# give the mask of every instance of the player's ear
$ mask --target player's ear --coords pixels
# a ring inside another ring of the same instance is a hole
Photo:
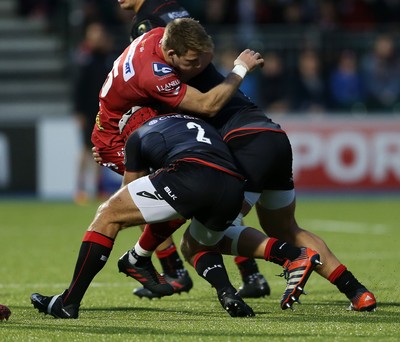
[[[177,55],[175,51],[176,50],[171,49],[167,51],[167,59],[168,59],[167,63],[173,67],[176,67],[175,60],[175,58]]]
[[[173,59],[175,55],[176,56],[177,55],[175,51],[176,50],[171,49],[167,51],[167,54],[168,58]]]

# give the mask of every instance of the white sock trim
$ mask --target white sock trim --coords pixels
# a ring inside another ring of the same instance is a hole
[[[134,248],[137,255],[145,257],[150,257],[153,253],[153,251],[149,251],[144,249],[140,246],[139,242],[137,242]]]

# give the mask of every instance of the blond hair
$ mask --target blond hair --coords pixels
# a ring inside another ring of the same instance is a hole
[[[190,50],[200,53],[213,51],[214,45],[211,37],[206,32],[203,26],[196,20],[189,18],[180,18],[172,21],[167,24],[163,37],[163,48],[167,50],[174,50],[178,57],[185,54]]]

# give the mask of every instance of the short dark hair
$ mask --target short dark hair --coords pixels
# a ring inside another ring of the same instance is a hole
[[[168,49],[173,49],[179,57],[185,54],[190,50],[197,52],[208,52],[213,51],[214,45],[211,37],[207,33],[202,25],[197,21],[191,18],[179,18],[168,23],[165,29],[163,40],[163,48]]]

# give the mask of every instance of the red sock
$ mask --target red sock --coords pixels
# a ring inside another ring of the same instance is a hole
[[[142,248],[149,251],[153,251],[163,242],[175,232],[186,220],[170,220],[172,221],[158,223],[146,224],[145,228],[139,240],[139,243]]]
[[[264,255],[264,259],[268,261],[272,260],[271,259],[271,252],[272,246],[279,240],[275,238],[269,238],[269,239],[265,248]]]
[[[172,254],[176,252],[176,246],[173,244],[172,244],[165,249],[161,251],[156,251],[156,256],[160,259],[169,257]]]
[[[239,264],[248,260],[250,259],[247,257],[237,256],[234,258],[234,262],[237,264]]]
[[[339,276],[340,277],[347,269],[343,264],[342,264],[341,264],[329,275],[328,279],[333,285]]]

